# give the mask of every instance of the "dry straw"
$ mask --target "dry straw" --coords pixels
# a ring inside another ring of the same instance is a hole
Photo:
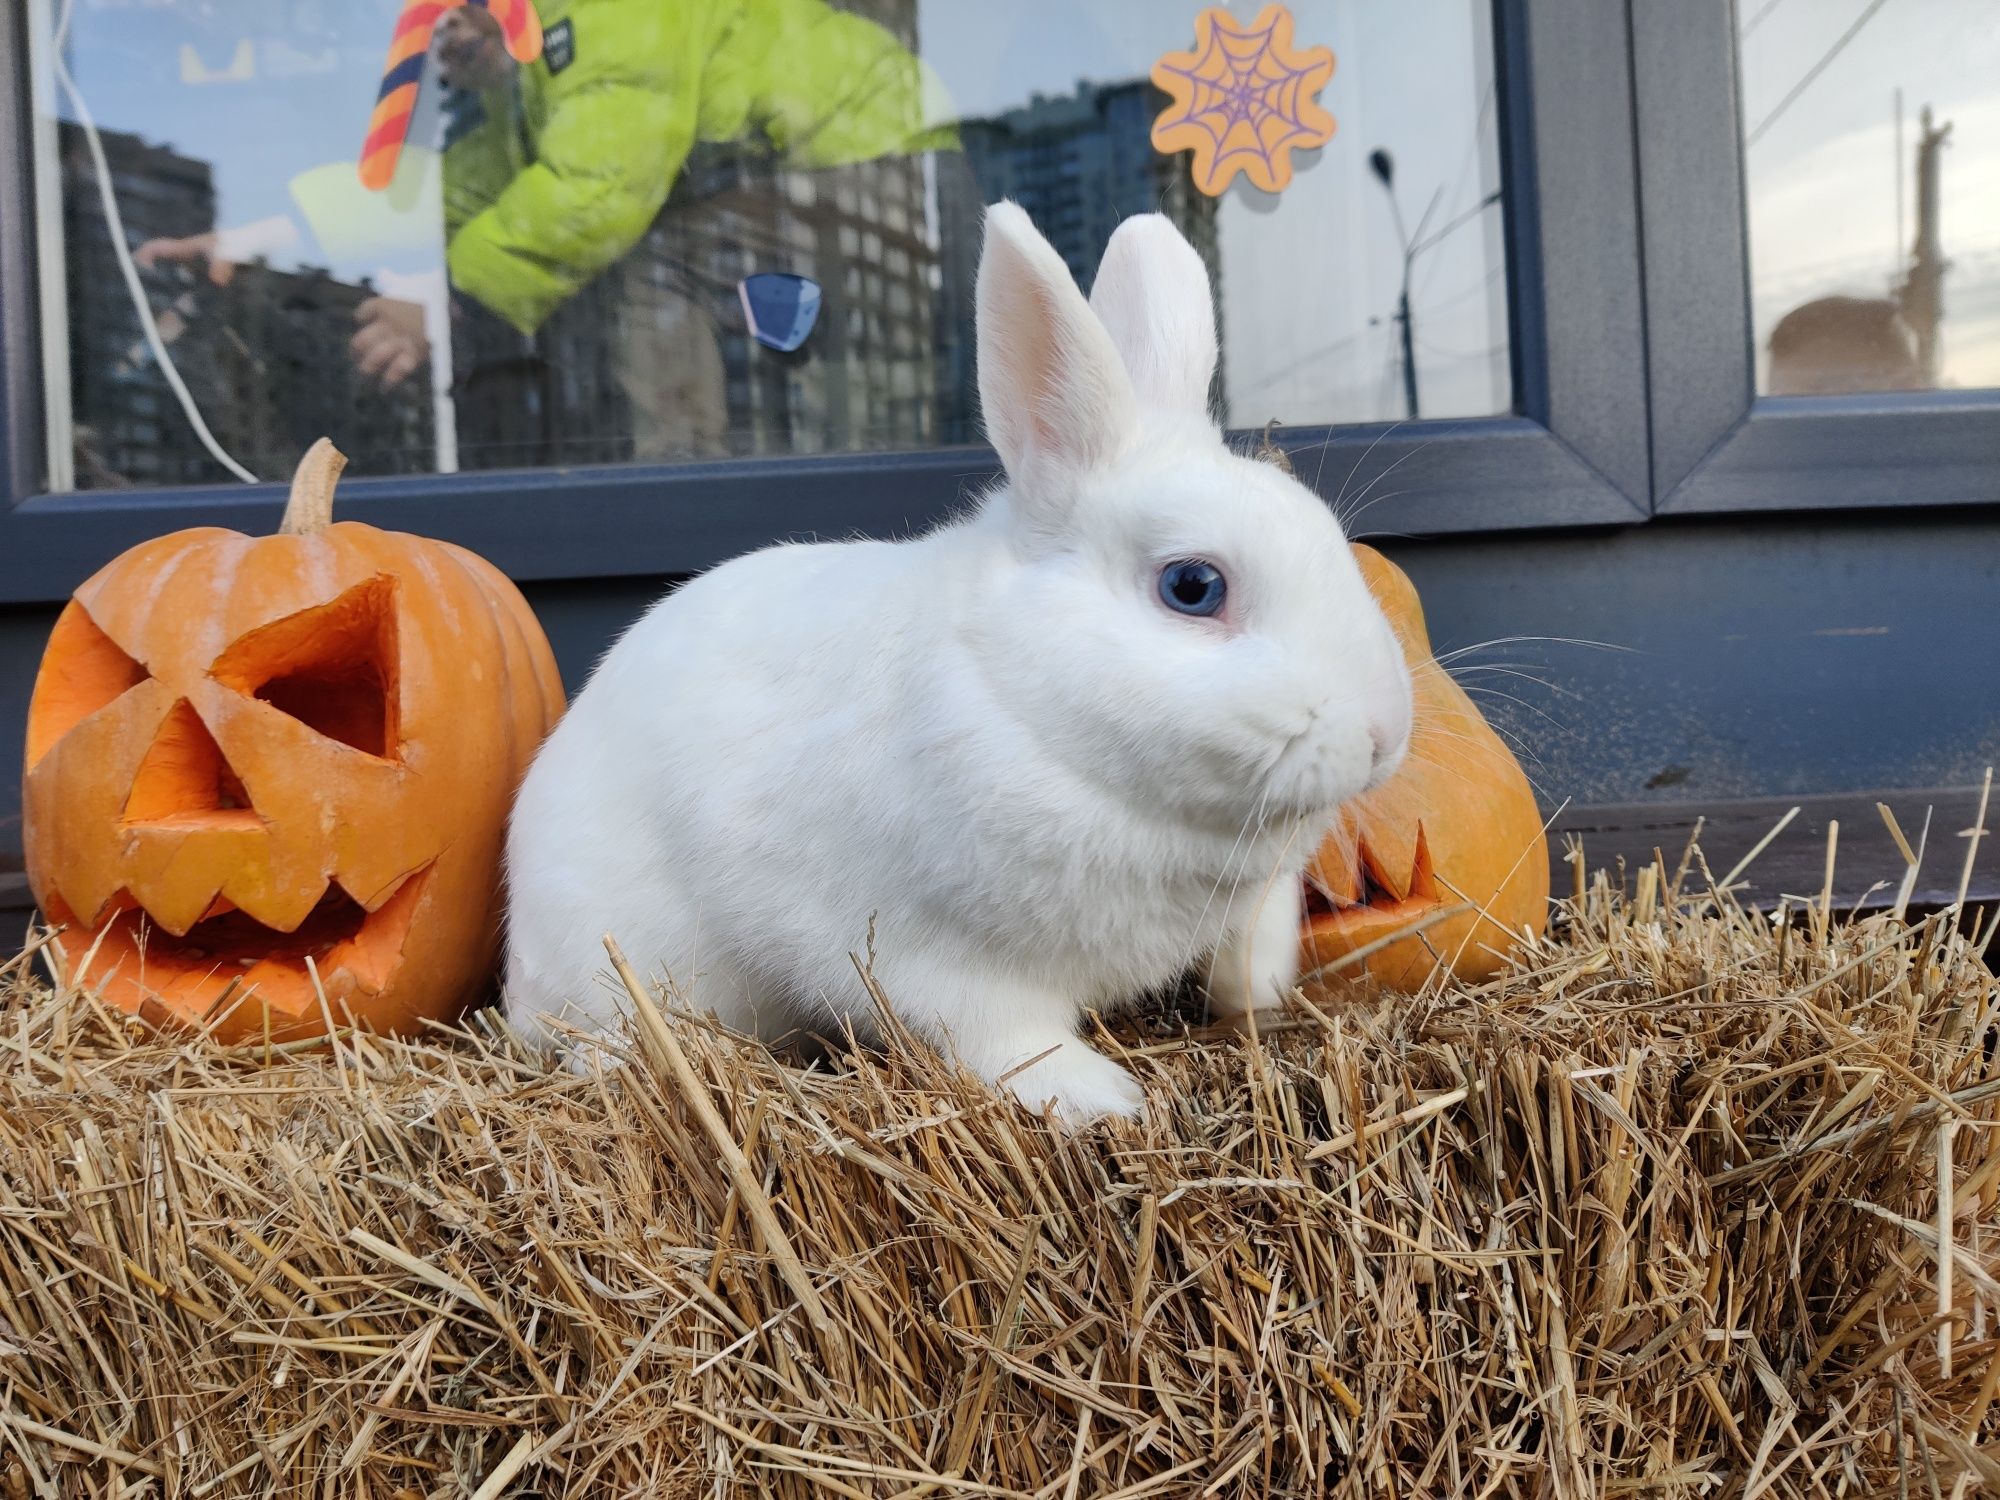
[[[1597,877],[1553,938],[1498,983],[1395,1000],[1333,981],[1248,1041],[1153,1016],[1098,1038],[1145,1077],[1148,1120],[1066,1136],[985,1093],[906,1041],[808,1064],[720,1035],[644,989],[636,1043],[584,1075],[554,1072],[490,1029],[408,1045],[352,1034],[321,1048],[235,1048],[145,1033],[82,994],[33,982],[26,953],[0,972],[0,1495],[469,1494],[889,1496],[1500,1495],[1962,1496],[2000,1481],[2000,1157],[1995,985],[1964,912],[1842,923],[1815,892],[1774,922],[1706,883],[1699,857],[1638,872],[1629,897]]]

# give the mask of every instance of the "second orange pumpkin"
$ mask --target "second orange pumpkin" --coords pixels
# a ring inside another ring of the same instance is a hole
[[[1353,550],[1372,592],[1398,635],[1411,673],[1415,712],[1409,758],[1392,780],[1347,806],[1309,869],[1304,960],[1309,970],[1422,921],[1432,913],[1468,901],[1474,908],[1378,950],[1358,965],[1390,988],[1413,991],[1443,962],[1459,977],[1476,981],[1494,974],[1523,931],[1539,935],[1546,925],[1549,878],[1546,838],[1532,789],[1517,760],[1460,687],[1433,658],[1419,598],[1407,575],[1375,550],[1358,544]]]

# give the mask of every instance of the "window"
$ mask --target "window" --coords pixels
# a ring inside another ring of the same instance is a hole
[[[1631,8],[1650,399],[1653,509],[1673,514],[1991,504],[2000,438],[2000,178],[2000,30],[1991,8],[1931,0],[1813,4],[1703,0],[1683,6]]]
[[[1330,45],[1339,63],[1323,98],[1338,127],[1275,201],[1238,182],[1213,199],[1192,190],[1186,161],[1152,149],[1149,62],[1193,43],[1193,13],[1171,27],[1154,0],[1052,0],[984,9],[930,0],[825,0],[827,17],[889,38],[887,54],[924,68],[922,126],[949,136],[826,166],[781,156],[770,132],[706,124],[628,254],[554,299],[555,311],[526,333],[456,283],[445,227],[480,211],[478,195],[446,201],[438,153],[476,135],[483,116],[427,72],[402,159],[423,169],[382,196],[359,186],[352,99],[372,100],[399,7],[394,0],[270,7],[0,0],[0,91],[0,336],[0,600],[54,601],[120,548],[182,525],[267,529],[296,453],[326,431],[354,456],[341,501],[346,515],[467,543],[520,580],[684,574],[785,535],[903,534],[953,512],[996,471],[978,435],[969,297],[980,205],[1004,195],[1027,201],[1083,279],[1125,208],[1174,213],[1215,266],[1223,347],[1217,398],[1237,430],[1273,431],[1304,479],[1367,528],[1408,535],[1631,522],[1649,511],[1652,487],[1632,32],[1622,8],[1589,0],[1432,0],[1381,7],[1298,0],[1296,46]],[[194,239],[136,268],[173,367],[240,481],[200,441],[122,287],[113,250],[99,184],[122,175],[137,188],[113,194],[125,245]],[[812,278],[822,298],[807,339],[789,354],[748,336],[737,282],[772,269]],[[431,356],[391,387],[356,368],[351,331],[388,305],[399,341]],[[152,398],[162,435],[144,459],[105,447],[127,390]],[[100,176],[55,59],[72,69],[108,155],[126,135],[132,160]],[[1037,200],[1068,159],[1105,193]],[[226,288],[210,280],[209,231],[235,267]]]
[[[1738,10],[1753,323],[1759,392],[1798,395],[2000,387],[2000,26],[1991,8],[1940,0],[1903,0],[1877,17],[1877,4],[1777,5],[1765,0]]]
[[[35,48],[43,244],[60,250],[38,308],[50,377],[45,487],[57,491],[280,478],[314,436],[333,434],[363,476],[899,450],[978,441],[970,297],[982,205],[1005,194],[1023,202],[1086,286],[1109,233],[1125,215],[1158,208],[1174,219],[1212,268],[1224,348],[1216,395],[1230,425],[1323,427],[1404,418],[1483,418],[1515,410],[1498,72],[1487,0],[1404,0],[1380,7],[1297,0],[1295,47],[1331,46],[1338,65],[1322,99],[1338,120],[1331,144],[1298,154],[1282,195],[1239,181],[1214,198],[1194,188],[1187,154],[1160,155],[1148,137],[1168,98],[1148,78],[1155,59],[1193,44],[1193,10],[1142,0],[1031,0],[991,7],[946,0],[814,0],[829,16],[795,57],[756,27],[729,28],[713,54],[675,60],[691,91],[669,98],[591,86],[646,78],[614,7],[573,0],[541,61],[516,65],[488,11],[449,11],[431,45],[404,140],[370,125],[399,11],[395,2],[103,6],[55,0]],[[809,277],[824,305],[796,348],[760,342],[743,281],[767,271]],[[158,414],[150,464],[136,460],[128,417]],[[365,138],[385,186],[364,186],[357,164]],[[765,37],[769,55],[724,55],[737,36]],[[146,317],[129,293],[119,250],[132,252]],[[765,400],[779,372],[798,399]]]

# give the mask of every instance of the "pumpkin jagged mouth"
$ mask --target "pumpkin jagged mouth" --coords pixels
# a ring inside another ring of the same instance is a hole
[[[1410,871],[1406,880],[1396,880],[1364,835],[1356,837],[1350,870],[1335,870],[1333,885],[1316,869],[1307,874],[1305,897],[1305,917],[1310,924],[1334,923],[1377,915],[1407,916],[1424,913],[1438,903],[1439,895],[1425,830],[1418,822]]]
[[[225,1039],[261,1032],[267,1008],[275,1035],[320,1024],[322,994],[340,1022],[343,996],[355,990],[378,990],[398,962],[433,866],[428,863],[407,875],[371,913],[334,881],[305,918],[289,933],[273,929],[219,897],[211,911],[178,937],[156,922],[128,893],[120,892],[109,920],[95,933],[53,899],[46,915],[66,927],[57,939],[74,973],[82,966],[82,981],[115,1002],[151,1016],[162,1001],[174,1002],[178,1012],[204,1015]]]

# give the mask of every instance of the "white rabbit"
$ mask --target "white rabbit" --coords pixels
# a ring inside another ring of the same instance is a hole
[[[764,1035],[845,1017],[866,1032],[872,1011],[851,959],[873,940],[874,974],[902,1021],[988,1079],[1072,1122],[1140,1108],[1137,1080],[1078,1038],[1081,1015],[1162,987],[1209,954],[1213,1003],[1229,1013],[1276,998],[1297,976],[1302,869],[1343,802],[1389,775],[1406,749],[1412,700],[1401,654],[1327,506],[1278,468],[1228,451],[1206,405],[1217,349],[1209,285],[1199,257],[1163,216],[1129,218],[1110,240],[1090,303],[1018,206],[989,209],[977,288],[978,369],[986,426],[1011,479],[965,518],[909,541],[774,546],[720,566],[661,601],[613,647],[541,751],[520,792],[509,836],[508,1010],[518,1024],[549,1014],[601,1028],[616,1016],[600,935],[613,932],[641,972],[670,973],[695,1005]]]

